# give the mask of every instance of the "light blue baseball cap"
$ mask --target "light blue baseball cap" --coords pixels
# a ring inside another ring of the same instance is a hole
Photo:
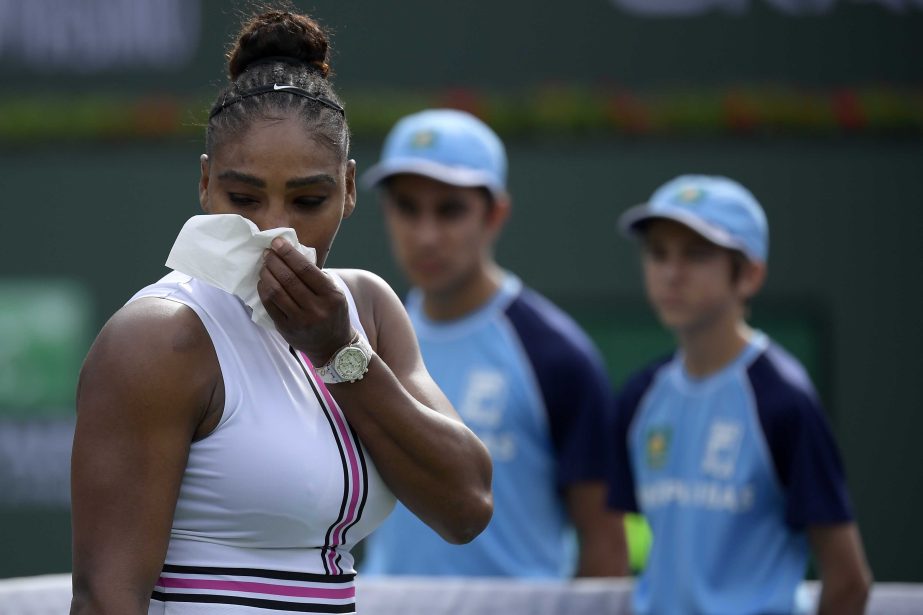
[[[412,114],[399,120],[386,137],[380,161],[363,174],[361,180],[366,187],[373,187],[390,176],[406,173],[420,175],[458,187],[485,187],[495,195],[503,194],[506,189],[507,159],[504,147],[498,136],[483,122],[468,112],[450,109],[431,109]]]
[[[620,216],[618,224],[622,232],[630,236],[637,236],[644,222],[654,219],[668,219],[683,224],[715,244],[743,252],[751,261],[766,262],[768,258],[768,224],[764,210],[751,192],[738,182],[722,176],[682,175],[669,181],[658,188],[647,202],[627,210]]]

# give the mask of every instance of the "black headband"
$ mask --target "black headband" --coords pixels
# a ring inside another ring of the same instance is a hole
[[[321,68],[313,63],[306,62],[300,59],[287,56],[267,56],[258,59],[246,64],[242,72],[244,72],[260,65],[281,63],[296,67],[311,69],[321,72]]]
[[[241,101],[246,98],[273,92],[284,92],[302,97],[308,99],[342,114],[345,119],[345,111],[342,106],[327,97],[315,95],[300,87],[288,84],[280,84],[274,83],[253,88],[245,91],[225,100],[219,105],[213,108],[209,115],[209,121],[226,108]]]

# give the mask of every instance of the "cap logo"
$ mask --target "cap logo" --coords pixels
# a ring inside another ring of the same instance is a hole
[[[678,197],[681,202],[685,204],[691,204],[700,200],[701,200],[704,195],[703,191],[697,187],[693,186],[687,186],[679,190]]]
[[[411,148],[420,149],[432,147],[436,139],[436,133],[433,131],[428,129],[419,131],[412,135],[410,142]]]

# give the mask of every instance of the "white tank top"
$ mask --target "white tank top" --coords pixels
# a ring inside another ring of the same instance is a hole
[[[305,357],[291,348],[281,335],[252,323],[248,307],[235,296],[175,271],[131,298],[158,297],[183,303],[196,311],[214,344],[224,382],[225,402],[222,417],[212,433],[192,444],[176,508],[164,569],[152,595],[150,615],[205,615],[282,612],[355,613],[354,561],[349,549],[373,530],[390,513],[395,501],[344,415]],[[338,275],[328,272],[347,296],[352,325],[365,337],[351,293]]]

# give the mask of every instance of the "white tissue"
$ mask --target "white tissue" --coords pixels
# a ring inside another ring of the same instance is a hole
[[[291,243],[312,263],[316,263],[315,249],[300,244],[293,228],[278,228],[262,231],[250,220],[235,214],[196,215],[186,222],[177,237],[166,262],[167,267],[195,278],[235,295],[244,301],[252,310],[251,321],[274,331],[275,326],[260,300],[257,290],[257,284],[265,250],[269,248],[274,238],[281,237]]]

